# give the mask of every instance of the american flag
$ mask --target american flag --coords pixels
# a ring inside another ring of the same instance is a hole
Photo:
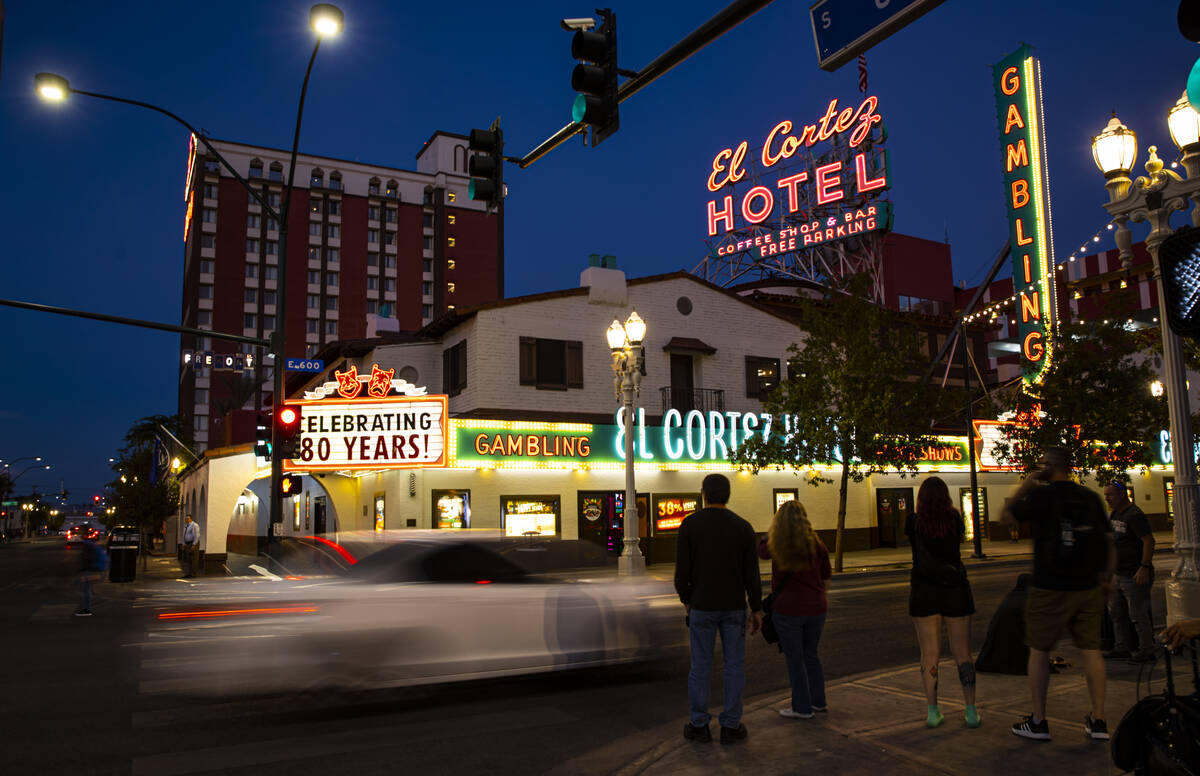
[[[858,69],[858,87],[860,92],[865,93],[868,88],[868,81],[867,68],[865,54],[860,54],[857,59]]]

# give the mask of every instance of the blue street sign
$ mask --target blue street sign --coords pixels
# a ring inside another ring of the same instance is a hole
[[[286,361],[286,370],[290,371],[318,373],[324,371],[324,363],[322,360],[310,359],[288,358]]]
[[[809,7],[820,68],[829,71],[834,70],[941,3],[945,0],[818,0]]]

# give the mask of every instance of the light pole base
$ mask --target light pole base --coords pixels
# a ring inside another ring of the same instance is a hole
[[[1182,578],[1173,575],[1167,582],[1165,586],[1167,613],[1167,625],[1172,624],[1181,620],[1200,619],[1200,580],[1193,578]]]
[[[633,555],[623,554],[618,558],[618,576],[644,576],[646,572],[646,568],[645,557],[639,553]]]

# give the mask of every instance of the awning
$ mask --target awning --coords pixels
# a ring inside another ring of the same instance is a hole
[[[696,338],[682,337],[674,337],[662,347],[664,351],[685,351],[702,353],[710,356],[716,352],[716,348],[711,346]]]

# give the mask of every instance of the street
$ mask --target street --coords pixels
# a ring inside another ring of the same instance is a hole
[[[264,774],[384,773],[403,769],[420,773],[610,773],[660,742],[651,731],[686,716],[686,657],[660,663],[437,686],[344,693],[314,693],[242,700],[197,699],[156,692],[142,681],[149,666],[170,665],[171,658],[145,639],[156,602],[154,596],[127,600],[117,584],[105,582],[98,587],[93,618],[73,618],[79,595],[73,584],[78,555],[55,540],[0,545],[0,616],[6,638],[3,773]],[[830,616],[820,648],[828,679],[916,661],[919,655],[907,612],[907,571],[882,571],[834,581],[830,595]],[[992,612],[1025,563],[975,568],[971,576],[978,610],[972,626],[974,650],[981,644]],[[746,699],[787,688],[782,657],[758,636],[748,640]],[[1168,572],[1173,557],[1158,557],[1159,580]],[[1156,585],[1156,619],[1161,621],[1162,593]],[[988,678],[982,675],[979,690],[986,699]],[[713,698],[719,698],[719,671]]]

